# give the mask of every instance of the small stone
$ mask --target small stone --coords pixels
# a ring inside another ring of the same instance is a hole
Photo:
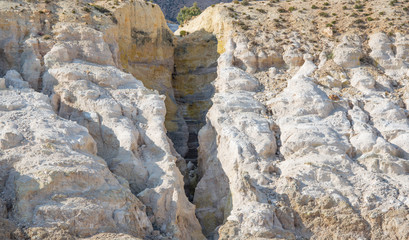
[[[340,100],[339,96],[332,94],[329,96],[329,100],[330,99],[334,101],[339,101]]]
[[[272,67],[270,68],[269,69],[269,70],[268,74],[269,72],[269,77],[271,78],[275,77],[278,72],[277,69],[278,68]]]
[[[6,87],[6,80],[4,78],[0,78],[0,89],[5,89]]]

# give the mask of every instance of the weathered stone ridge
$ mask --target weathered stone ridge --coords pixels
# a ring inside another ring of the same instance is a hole
[[[183,178],[177,166],[184,166],[184,161],[176,152],[166,134],[165,121],[166,110],[165,97],[157,92],[173,96],[171,77],[173,61],[173,38],[157,5],[140,1],[124,1],[113,7],[100,2],[91,3],[75,2],[76,9],[67,6],[69,1],[60,1],[52,4],[30,3],[18,5],[8,2],[2,6],[1,16],[7,16],[8,25],[2,25],[1,51],[6,58],[1,58],[9,65],[2,65],[2,71],[6,75],[1,79],[0,114],[1,121],[0,178],[2,232],[6,238],[21,239],[23,235],[32,238],[50,239],[59,238],[64,239],[89,237],[104,232],[112,232],[104,239],[117,239],[115,233],[125,233],[135,237],[153,237],[159,239],[169,236],[179,239],[203,239],[199,224],[194,214],[194,207],[185,196]],[[159,84],[150,86],[158,90],[150,90],[132,74],[140,64],[145,71],[145,81]],[[143,30],[148,34],[143,34],[135,26],[136,19],[146,23]],[[150,69],[150,64],[167,70]],[[160,81],[167,82],[168,88],[161,85]]]
[[[0,1],[0,73],[0,239],[320,239],[409,239],[409,33],[406,2],[362,1],[255,1],[215,5],[187,23],[173,37],[157,4],[140,0],[106,1],[14,1]]]
[[[131,192],[125,185],[129,184],[122,178],[111,173],[105,161],[96,155],[97,151],[97,144],[85,128],[73,122],[64,120],[54,113],[48,97],[27,88],[17,91],[10,89],[0,91],[2,101],[0,106],[1,112],[1,167],[2,171],[0,176],[2,195],[7,204],[12,207],[4,217],[32,227],[42,227],[50,231],[57,228],[66,229],[66,234],[81,237],[86,237],[103,231],[123,232],[138,236],[148,235],[152,230],[152,226],[145,212],[145,207]],[[10,121],[13,117],[18,116],[18,120]],[[2,229],[3,232],[10,229]]]
[[[174,70],[174,46],[175,48],[173,33],[169,30],[165,19],[161,10],[156,4],[152,4],[141,1],[137,1],[131,5],[121,5],[113,12],[113,16],[117,23],[110,25],[105,31],[104,40],[110,44],[110,48],[115,50],[114,55],[121,67],[143,82],[146,87],[157,90],[166,97],[165,101],[167,110],[165,126],[170,133],[181,132],[186,135],[186,126],[181,113],[175,99],[172,84],[172,74]],[[106,3],[102,3],[102,6],[110,6]]]
[[[409,236],[407,231],[408,205],[408,164],[407,135],[409,123],[406,91],[408,82],[407,41],[409,32],[369,21],[364,33],[359,26],[337,29],[340,34],[312,30],[311,26],[325,24],[318,13],[306,14],[307,10],[287,11],[291,3],[277,3],[254,2],[247,6],[224,4],[209,9],[177,31],[176,35],[184,31],[192,34],[203,29],[215,35],[219,43],[218,77],[215,81],[216,93],[212,99],[213,104],[206,116],[207,124],[199,133],[199,166],[200,180],[195,191],[196,213],[207,237],[213,239],[250,239],[267,238],[292,239],[305,238],[328,239],[336,238],[365,239],[405,239]],[[336,25],[345,26],[353,21],[344,17]],[[328,5],[336,8],[339,2],[329,1]],[[390,13],[391,5],[383,9],[385,15]],[[320,37],[321,45],[315,44],[316,38]],[[370,7],[376,8],[376,3],[370,3]],[[284,14],[289,23],[282,21]],[[334,17],[342,14],[337,12]]]

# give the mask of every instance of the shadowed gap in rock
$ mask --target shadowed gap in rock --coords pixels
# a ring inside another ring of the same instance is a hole
[[[217,51],[217,39],[214,35],[203,30],[185,35],[187,36],[177,38],[174,57],[175,65],[172,82],[176,101],[186,123],[187,127],[187,142],[177,138],[183,133],[169,133],[169,136],[175,145],[175,149],[188,149],[186,151],[178,153],[185,158],[187,166],[185,174],[185,191],[190,201],[194,200],[194,190],[199,180],[197,170],[198,146],[199,148],[198,136],[199,130],[206,124],[206,115],[212,104],[211,99],[214,94],[215,90],[212,83],[217,77],[217,61],[219,54]],[[184,147],[179,145],[186,144]]]

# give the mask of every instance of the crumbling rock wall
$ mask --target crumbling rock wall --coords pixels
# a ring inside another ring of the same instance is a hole
[[[278,238],[282,239],[313,238],[322,239],[333,238],[404,239],[408,237],[407,225],[408,211],[408,166],[407,133],[409,124],[406,92],[408,82],[407,41],[409,32],[401,31],[387,34],[379,29],[385,26],[371,27],[365,34],[360,31],[345,32],[334,38],[313,31],[306,35],[305,22],[283,29],[279,26],[272,27],[267,23],[281,14],[277,9],[287,4],[275,4],[253,3],[248,7],[231,4],[217,6],[209,9],[177,32],[186,31],[193,34],[203,28],[217,37],[219,41],[219,51],[223,52],[218,61],[218,76],[214,83],[216,90],[206,122],[199,135],[199,165],[200,179],[195,192],[194,202],[197,206],[196,213],[207,237],[211,239],[233,239]],[[321,36],[322,48],[311,46],[313,36]],[[291,21],[301,15],[302,11],[294,13],[285,11]],[[257,13],[257,8],[273,8],[264,14]],[[318,21],[312,16],[304,21]],[[236,20],[242,14],[248,17]],[[268,60],[259,61],[265,55]]]
[[[174,40],[157,5],[140,1],[105,2],[59,1],[50,3],[3,1],[0,5],[0,15],[5,21],[0,24],[0,211],[0,238],[9,239],[39,238],[44,239],[119,239],[123,238],[180,239],[296,239],[301,238],[408,239],[409,151],[408,32],[377,20],[369,21],[364,28],[339,11],[322,19],[318,11],[288,11],[291,2],[251,2],[249,6],[229,4],[212,7],[186,25],[187,36]],[[177,151],[186,156],[197,147],[197,140],[191,137],[198,133],[197,164],[187,164]],[[384,6],[386,16],[400,13],[395,5]],[[337,28],[328,28],[324,22],[337,17]],[[364,3],[374,9],[382,5],[378,0]],[[342,1],[329,1],[335,10],[343,5]],[[166,131],[179,133],[173,136],[175,148]],[[299,9],[310,3],[300,2]]]
[[[126,233],[136,237],[172,237],[180,239],[203,239],[200,226],[194,214],[195,207],[188,201],[183,188],[183,177],[176,165],[184,166],[184,161],[174,149],[166,134],[165,121],[166,109],[165,96],[147,88],[131,74],[144,73],[144,82],[154,81],[158,86],[149,86],[172,98],[171,75],[173,60],[173,39],[158,6],[139,1],[125,1],[114,7],[99,3],[87,4],[83,2],[75,2],[76,8],[72,10],[67,6],[69,2],[61,1],[53,4],[29,3],[19,6],[9,2],[2,6],[1,16],[7,16],[8,25],[2,25],[2,53],[8,58],[1,58],[9,65],[2,65],[2,72],[7,73],[1,81],[1,116],[3,125],[1,129],[1,215],[6,238],[39,237],[44,239],[49,238],[90,237],[100,232]],[[135,28],[136,20],[144,22],[145,39],[140,41],[140,29]],[[50,23],[45,28],[35,27],[45,22]],[[36,21],[36,13],[44,18]],[[106,236],[116,240],[116,234]],[[169,85],[162,86],[161,81]]]

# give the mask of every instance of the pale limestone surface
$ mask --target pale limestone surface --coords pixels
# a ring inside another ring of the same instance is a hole
[[[335,102],[328,97],[326,90],[317,85],[313,76],[317,68],[307,54],[304,58],[304,64],[288,82],[286,88],[276,97],[268,100],[265,104],[271,112],[271,117],[266,116],[266,108],[250,94],[258,88],[251,88],[253,80],[251,76],[232,74],[234,67],[226,61],[232,53],[228,51],[221,56],[219,64],[219,74],[215,84],[217,92],[213,99],[214,104],[207,115],[207,124],[200,132],[199,166],[203,176],[198,185],[194,203],[198,205],[197,216],[208,236],[218,236],[222,239],[258,237],[270,238],[280,236],[286,239],[312,235],[320,239],[340,234],[351,238],[364,237],[388,238],[392,236],[402,239],[408,236],[407,225],[394,224],[392,219],[404,222],[408,215],[407,208],[409,202],[406,196],[408,188],[407,112],[383,96],[375,87],[375,80],[365,68],[351,69],[351,86],[364,95],[345,95],[352,103],[343,100]],[[235,81],[247,81],[243,88],[222,87]],[[382,219],[388,224],[381,226],[373,219]],[[384,174],[388,174],[388,182],[383,181]],[[341,215],[348,219],[342,220],[336,217]],[[392,217],[397,211],[400,217]],[[310,216],[312,211],[319,215]],[[224,223],[216,227],[214,223]],[[306,225],[299,226],[298,221]]]
[[[2,101],[0,107],[1,137],[1,186],[3,199],[14,207],[8,214],[8,218],[30,227],[54,228],[58,227],[66,230],[70,234],[78,236],[88,236],[103,231],[121,231],[136,235],[146,235],[152,231],[152,226],[145,212],[145,207],[131,192],[124,184],[124,180],[118,179],[110,172],[106,163],[102,158],[96,156],[97,148],[96,143],[87,129],[73,122],[61,118],[55,114],[47,96],[27,88],[19,90],[6,89],[0,92]]]
[[[350,21],[339,12],[339,35],[328,29],[316,31],[311,19],[319,21],[318,26],[324,26],[334,15],[319,20],[317,11],[310,15],[301,12],[302,2],[298,11],[279,13],[278,7],[288,8],[291,1],[269,5],[265,2],[252,2],[248,7],[237,4],[214,6],[186,25],[191,36],[180,40],[177,70],[193,79],[189,88],[178,87],[187,97],[190,93],[195,97],[210,80],[200,75],[213,71],[215,54],[214,35],[218,41],[218,65],[211,107],[206,116],[206,124],[199,132],[199,154],[197,175],[191,173],[195,166],[186,164],[174,148],[165,131],[180,131],[180,110],[172,101],[173,40],[168,37],[163,16],[156,5],[140,1],[122,2],[116,6],[101,1],[96,3],[112,11],[112,16],[103,14],[86,3],[61,1],[56,5],[27,4],[22,6],[8,1],[0,4],[0,12],[9,22],[0,25],[0,196],[0,239],[139,239],[213,239],[409,239],[409,155],[408,32],[394,29],[389,35],[379,29],[385,26],[374,19],[365,31],[345,25]],[[184,187],[194,188],[197,181],[192,204],[186,197]],[[250,17],[232,17],[227,6]],[[291,26],[281,20],[284,29],[275,22],[284,13]],[[400,12],[389,5],[385,7],[386,16]],[[207,111],[207,106],[192,107],[193,113]],[[376,9],[379,0],[364,3]],[[243,29],[237,20],[242,20],[249,30]],[[259,14],[257,9],[268,9],[269,13]],[[91,12],[80,10],[86,6],[91,7]],[[344,1],[328,1],[336,6]]]
[[[213,104],[207,115],[207,124],[200,132],[199,138],[200,144],[199,152],[200,170],[204,175],[199,183],[194,203],[198,205],[197,213],[206,234],[210,236],[215,228],[214,223],[226,221],[239,229],[235,236],[243,238],[247,236],[262,237],[273,237],[277,234],[285,235],[289,234],[279,226],[273,208],[266,202],[260,202],[256,200],[261,193],[255,186],[259,184],[267,184],[263,172],[268,171],[270,162],[275,155],[277,147],[272,129],[274,123],[261,115],[266,109],[253,97],[258,86],[254,84],[256,80],[247,73],[237,68],[229,67],[233,62],[223,64],[219,63],[219,74],[216,87],[217,92],[213,98]],[[227,84],[237,81],[243,82],[243,84],[238,84],[233,88],[229,88]],[[218,231],[222,236],[226,234],[223,227]],[[219,185],[219,191],[210,190]],[[253,175],[257,170],[261,170],[257,175]],[[232,54],[228,50],[225,55]]]
[[[308,36],[301,36],[296,33],[287,33],[288,40],[279,48],[270,41],[258,41],[258,36],[264,34],[251,27],[259,25],[258,29],[268,28],[268,23],[254,20],[252,13],[244,11],[242,6],[228,4],[206,10],[203,15],[193,20],[181,29],[192,33],[202,28],[215,34],[223,45],[218,67],[218,77],[215,81],[216,93],[207,116],[207,124],[200,132],[199,164],[200,180],[197,187],[194,202],[197,206],[196,213],[207,237],[211,239],[252,239],[267,238],[290,239],[303,238],[326,239],[406,239],[409,235],[407,222],[409,201],[407,197],[409,190],[408,126],[407,91],[408,78],[407,73],[407,33],[397,32],[388,36],[372,27],[373,34],[367,39],[357,31],[348,32],[337,37],[338,42],[321,35],[324,49],[309,48]],[[250,30],[244,30],[239,26],[229,26],[237,32],[221,35],[220,27],[235,19],[215,23],[215,20],[228,15],[229,7],[250,16],[249,21],[239,18]],[[280,61],[270,61],[267,69],[259,68],[257,49],[276,49]],[[263,2],[249,5],[254,9],[263,7]],[[311,49],[305,54],[296,51],[301,49]],[[274,36],[284,39],[282,33],[278,32]]]
[[[175,46],[173,34],[167,25],[166,21],[162,12],[158,5],[145,1],[133,1],[131,4],[120,4],[113,12],[113,18],[117,20],[117,24],[103,24],[104,41],[108,43],[113,56],[114,61],[122,68],[133,75],[137,79],[142,81],[147,88],[154,89],[166,96],[165,102],[167,111],[165,125],[170,137],[175,140],[178,139],[172,136],[178,133],[187,134],[186,126],[181,109],[176,101],[172,84],[172,74],[174,70],[174,50]],[[98,4],[107,8],[111,8],[112,3],[105,1],[98,1]],[[179,153],[184,152],[176,146]]]
[[[60,21],[44,29],[52,36],[42,39],[33,27],[25,22],[24,18],[17,20],[21,12],[5,10],[1,15],[12,15],[8,20],[18,26],[26,24],[33,33],[29,38],[14,39],[9,37],[7,44],[25,49],[20,55],[1,45],[1,51],[10,54],[10,66],[3,65],[2,86],[0,101],[1,121],[0,135],[1,157],[1,199],[7,202],[6,218],[2,224],[7,238],[18,237],[23,234],[33,238],[54,239],[89,237],[101,232],[126,233],[136,237],[191,239],[203,239],[199,223],[194,214],[195,208],[188,200],[184,191],[183,177],[177,166],[184,167],[184,161],[175,150],[166,134],[165,121],[166,110],[165,97],[156,91],[147,89],[142,82],[130,74],[123,71],[120,59],[135,58],[131,52],[123,58],[123,47],[117,38],[136,38],[130,29],[134,26],[124,27],[131,15],[146,22],[145,31],[153,32],[151,36],[155,44],[163,49],[151,53],[149,62],[166,57],[173,61],[172,36],[163,37],[168,31],[162,14],[157,6],[139,1],[121,3],[116,22],[94,10],[90,13],[98,18],[80,20],[75,16],[67,17],[53,4],[40,15],[51,21],[55,14],[62,14]],[[5,28],[5,36],[20,37],[22,28]],[[150,51],[147,47],[128,41],[127,47],[140,51]],[[30,10],[41,5],[29,4],[20,7],[31,14]],[[171,72],[162,72],[167,76],[170,85]],[[117,239],[113,233],[105,239]],[[98,22],[106,24],[103,29],[98,27]],[[68,9],[65,1],[57,3]],[[143,13],[147,9],[154,18]],[[27,228],[13,227],[13,223]],[[165,94],[161,87],[157,89]],[[42,92],[35,92],[30,87]],[[87,26],[80,21],[88,22]]]
[[[338,65],[345,68],[349,68],[356,67],[360,65],[360,58],[362,57],[361,40],[359,36],[354,34],[350,35],[346,35],[342,38],[341,42],[334,50],[334,62]]]

